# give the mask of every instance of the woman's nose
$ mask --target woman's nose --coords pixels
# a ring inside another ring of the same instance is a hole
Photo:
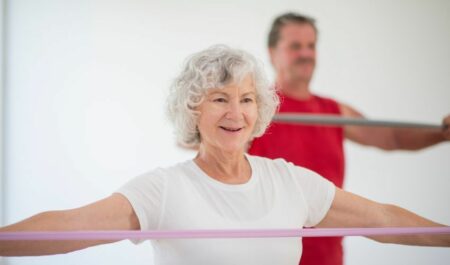
[[[242,118],[242,109],[239,101],[233,101],[229,103],[229,104],[226,116],[226,118],[231,119],[238,119]]]

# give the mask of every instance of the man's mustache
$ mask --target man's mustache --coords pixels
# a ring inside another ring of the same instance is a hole
[[[295,60],[295,64],[314,64],[315,60],[311,58],[299,58]]]

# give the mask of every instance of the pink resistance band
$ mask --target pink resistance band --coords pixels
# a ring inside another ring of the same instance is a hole
[[[321,229],[317,228],[295,229],[237,229],[215,230],[167,230],[131,231],[114,230],[110,231],[49,231],[17,232],[0,232],[0,241],[21,240],[112,240],[135,239],[167,239],[232,238],[270,238],[293,237],[326,237],[349,236],[365,236],[388,235],[401,235],[432,234],[439,235],[446,234],[450,234],[450,227],[392,227],[388,228],[325,228]]]

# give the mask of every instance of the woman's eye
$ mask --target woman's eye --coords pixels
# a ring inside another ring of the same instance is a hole
[[[249,103],[253,102],[253,99],[251,98],[244,98],[243,101],[245,103]]]
[[[223,103],[226,102],[225,98],[217,98],[212,101],[217,102]]]

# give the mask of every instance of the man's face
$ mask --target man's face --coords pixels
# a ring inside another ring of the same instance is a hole
[[[280,38],[276,46],[269,50],[272,62],[279,76],[289,82],[302,81],[308,82],[311,80],[314,70],[316,62],[316,52],[315,48],[316,44],[316,33],[313,27],[308,24],[290,23],[283,26],[280,31]]]

